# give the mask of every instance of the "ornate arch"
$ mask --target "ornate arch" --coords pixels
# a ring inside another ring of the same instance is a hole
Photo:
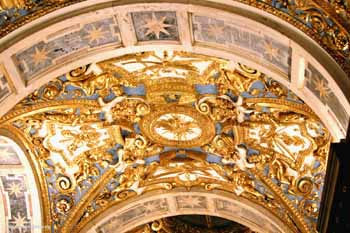
[[[196,189],[189,191],[184,191],[184,189],[180,189],[166,192],[152,192],[145,195],[141,198],[132,198],[121,205],[115,205],[86,225],[82,232],[102,232],[106,233],[115,231],[124,232],[131,230],[137,227],[161,218],[179,215],[200,214],[222,217],[242,224],[257,232],[289,232],[290,230],[286,228],[284,223],[269,212],[267,212],[258,205],[233,195],[228,192],[218,191],[207,191]]]
[[[26,156],[22,146],[22,141],[19,145],[13,140],[14,136],[8,133],[5,129],[1,128],[0,133],[0,186],[1,199],[0,206],[0,214],[2,221],[0,225],[2,232],[13,232],[17,231],[24,232],[42,232],[43,228],[51,228],[47,225],[43,225],[42,218],[43,214],[42,207],[40,187],[38,187],[40,183],[37,179],[35,169],[33,169],[31,161]],[[8,138],[7,135],[11,135]]]
[[[137,1],[76,1],[0,1],[0,37],[0,120],[1,132],[15,140],[23,149],[31,165],[26,168],[33,172],[41,195],[43,232],[60,232],[85,231],[95,216],[103,216],[105,210],[118,208],[130,200],[146,197],[154,190],[161,190],[170,195],[171,191],[208,192],[212,195],[227,192],[234,199],[242,199],[260,206],[261,213],[270,213],[280,231],[315,232],[330,143],[345,138],[349,122],[350,106],[348,7],[341,1],[327,3],[316,0],[300,1],[155,1],[144,3]],[[278,221],[286,221],[284,229]]]
[[[28,142],[28,147],[38,163],[37,172],[46,179],[40,181],[47,191],[48,198],[44,200],[49,208],[45,216],[51,216],[44,224],[51,224],[52,231],[63,232],[79,231],[96,216],[108,208],[136,195],[141,196],[152,190],[168,190],[184,187],[188,189],[201,188],[207,190],[224,190],[258,204],[287,223],[289,229],[294,232],[314,232],[316,223],[331,137],[327,129],[309,107],[287,88],[266,74],[237,63],[235,69],[231,61],[180,51],[167,50],[131,54],[78,68],[44,85],[23,100],[9,113],[2,118],[0,123]]]

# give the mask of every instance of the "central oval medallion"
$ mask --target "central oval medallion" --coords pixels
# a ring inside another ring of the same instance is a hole
[[[200,113],[195,109],[189,106],[175,105],[168,105],[161,107],[144,117],[140,123],[140,127],[145,136],[155,142],[166,146],[183,147],[194,147],[203,145],[209,142],[215,135],[215,128],[214,124],[209,117]]]

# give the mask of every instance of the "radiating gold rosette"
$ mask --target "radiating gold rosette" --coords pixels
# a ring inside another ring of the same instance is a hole
[[[168,146],[179,147],[185,147],[189,148],[203,145],[212,140],[215,135],[215,126],[211,119],[207,116],[199,113],[196,109],[190,106],[178,105],[174,104],[172,105],[168,105],[160,106],[142,119],[140,123],[140,128],[144,135],[148,137],[151,141]]]

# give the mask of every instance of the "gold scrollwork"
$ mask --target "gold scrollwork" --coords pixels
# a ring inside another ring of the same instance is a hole
[[[75,187],[74,179],[71,178],[67,176],[61,176],[57,178],[56,183],[58,190],[59,190],[63,193],[68,193],[74,191]]]
[[[22,137],[26,138],[42,169],[48,170],[46,178],[57,177],[56,183],[49,185],[58,192],[52,195],[57,201],[51,204],[50,212],[53,216],[53,226],[57,231],[70,232],[70,227],[76,225],[82,226],[106,208],[132,197],[155,189],[170,190],[179,187],[189,189],[195,187],[210,190],[224,190],[255,202],[287,221],[291,229],[295,229],[296,222],[299,231],[308,232],[308,226],[304,218],[317,217],[319,198],[317,194],[323,185],[330,140],[330,134],[314,113],[302,101],[287,97],[288,89],[259,72],[242,65],[236,70],[224,69],[226,61],[177,52],[175,61],[172,54],[158,56],[154,51],[142,54],[125,56],[80,68],[71,72],[68,80],[61,79],[52,81],[35,92],[0,120],[1,124],[7,124],[21,132]],[[180,85],[168,86],[164,93],[162,83],[157,75],[169,75],[169,73],[181,76],[181,80],[174,81],[174,77],[165,78]],[[143,85],[147,88],[129,93],[117,92],[105,99],[113,86],[128,91],[126,87],[138,88]],[[149,73],[140,70],[129,72],[123,65],[126,61],[138,63]],[[66,99],[68,86],[73,86],[86,94]],[[211,94],[202,94],[194,88],[195,84],[207,85],[215,91]],[[211,64],[200,74],[194,63],[204,61]],[[79,190],[91,190],[76,203],[72,203],[68,200],[78,200]],[[255,82],[262,82],[261,89],[252,88]],[[122,72],[121,78],[112,77],[113,72]],[[243,99],[241,92],[249,93],[252,97]],[[291,201],[288,196],[294,196],[298,203]],[[68,215],[66,223],[62,225],[64,215]],[[149,95],[148,90],[154,90],[155,96]],[[169,66],[169,72],[159,72]],[[265,94],[273,94],[273,99]],[[183,72],[176,72],[186,68]]]
[[[299,179],[296,182],[296,184],[298,192],[305,196],[306,196],[311,193],[312,189],[313,191],[314,184],[310,177],[304,177]]]

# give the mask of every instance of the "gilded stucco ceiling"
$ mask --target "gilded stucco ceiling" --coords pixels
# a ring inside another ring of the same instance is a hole
[[[56,0],[0,0],[0,136],[0,232],[22,233],[77,232],[99,233],[128,232],[267,232],[316,232],[330,144],[345,138],[349,121],[350,109],[348,88],[350,71],[349,52],[350,30],[348,1],[295,0],[237,1],[232,0],[168,1]],[[208,228],[213,221],[220,225],[219,229],[207,229],[195,221],[204,216]],[[216,217],[228,219],[222,223]]]
[[[1,119],[0,124],[23,142],[28,149],[30,157],[38,164],[33,169],[39,174],[44,224],[51,226],[49,232],[78,232],[91,221],[113,206],[117,206],[128,200],[155,190],[169,191],[184,188],[183,192],[198,188],[208,191],[223,190],[233,197],[242,198],[258,205],[284,223],[291,232],[315,232],[331,136],[327,130],[310,108],[286,87],[261,72],[238,63],[234,64],[225,60],[186,52],[167,50],[130,54],[77,68],[47,83],[22,100],[19,104]],[[114,222],[110,220],[106,226],[102,221],[95,232],[112,232]],[[201,206],[204,201],[189,197],[181,203]],[[146,206],[144,212],[165,208],[165,204],[158,207],[159,201]],[[125,219],[132,218],[132,213],[118,219],[116,224],[123,225]],[[275,226],[270,226],[273,232],[282,232]]]
[[[330,132],[333,142],[338,142],[346,136],[350,112],[349,96],[350,81],[337,62],[340,55],[333,59],[329,55],[340,51],[347,53],[347,43],[340,44],[344,31],[339,29],[339,24],[328,25],[331,16],[313,10],[318,5],[310,1],[307,6],[299,2],[287,2],[291,5],[259,1],[257,5],[250,1],[245,4],[240,1],[223,0],[219,3],[213,0],[198,1],[152,2],[135,1],[87,0],[82,2],[70,1],[36,1],[31,5],[24,1],[2,1],[4,20],[2,29],[5,35],[0,41],[0,117],[8,112],[22,99],[45,83],[75,68],[91,63],[98,63],[111,58],[137,52],[152,51],[166,48],[179,51],[193,52],[199,54],[218,57],[229,60],[232,64],[241,63],[257,69],[286,86],[302,99],[318,116]],[[278,14],[287,10],[298,12],[284,15]],[[326,28],[323,32],[314,33],[321,25]],[[333,51],[328,54],[320,45]],[[306,35],[318,36],[314,41]]]

